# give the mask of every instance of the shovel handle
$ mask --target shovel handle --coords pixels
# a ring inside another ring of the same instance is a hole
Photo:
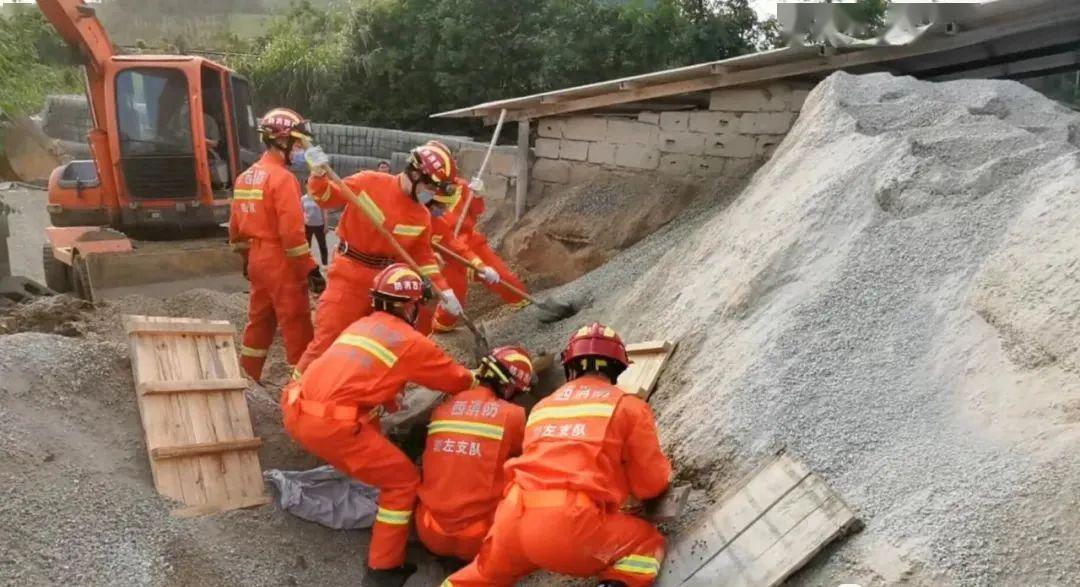
[[[433,243],[433,247],[442,254],[463,265],[470,268],[475,267],[469,261],[455,252],[440,243]],[[532,303],[537,305],[541,305],[539,301],[526,292],[508,283],[502,282],[501,285]]]
[[[499,117],[496,126],[484,158],[480,167],[474,176],[474,179],[481,179],[483,174],[486,170],[490,157],[500,135],[507,111],[506,109],[501,109]],[[470,189],[463,206],[461,208],[453,233],[455,238],[459,235],[469,208],[474,196],[473,190]]]
[[[418,275],[422,275],[419,266],[413,258],[400,243],[390,233],[377,218],[364,207],[360,199],[338,175],[327,166],[325,167],[328,179],[338,188],[344,197],[356,208],[362,211],[375,227],[378,232],[384,237],[403,261]],[[475,324],[462,308],[459,317],[466,326],[478,339],[483,341],[486,347],[490,346],[486,338],[479,330]],[[431,286],[435,293],[441,296],[444,290],[432,281]]]

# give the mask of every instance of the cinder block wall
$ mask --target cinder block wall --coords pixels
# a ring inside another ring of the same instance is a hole
[[[529,194],[541,198],[545,190],[576,184],[609,172],[661,174],[708,178],[729,177],[739,179],[755,171],[772,153],[791,127],[813,84],[778,82],[758,87],[725,88],[712,92],[709,110],[660,112],[644,111],[633,117],[617,115],[556,117],[538,120]]]

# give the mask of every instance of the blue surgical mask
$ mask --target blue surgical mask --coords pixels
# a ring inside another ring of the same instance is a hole
[[[416,193],[416,197],[418,202],[424,205],[426,205],[433,201],[435,194],[434,192],[423,188],[419,188]]]
[[[306,167],[305,150],[299,150],[291,152],[290,161],[291,168],[295,171],[301,171]]]

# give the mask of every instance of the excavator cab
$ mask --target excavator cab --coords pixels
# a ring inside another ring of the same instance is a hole
[[[148,290],[140,286],[153,286],[166,293],[179,291],[186,286],[231,290],[244,288],[240,259],[225,246],[234,178],[261,155],[249,82],[225,66],[200,57],[175,55],[117,55],[93,7],[84,0],[38,0],[39,8],[64,39],[83,56],[92,124],[88,139],[93,161],[72,161],[55,169],[50,177],[48,210],[53,226],[48,228],[43,260],[47,285],[57,291],[73,291],[91,300]]]

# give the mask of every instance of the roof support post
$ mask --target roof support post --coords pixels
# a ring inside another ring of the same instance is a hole
[[[520,220],[525,211],[527,198],[530,171],[529,167],[530,155],[530,121],[527,117],[518,121],[518,128],[516,178],[515,221]]]

